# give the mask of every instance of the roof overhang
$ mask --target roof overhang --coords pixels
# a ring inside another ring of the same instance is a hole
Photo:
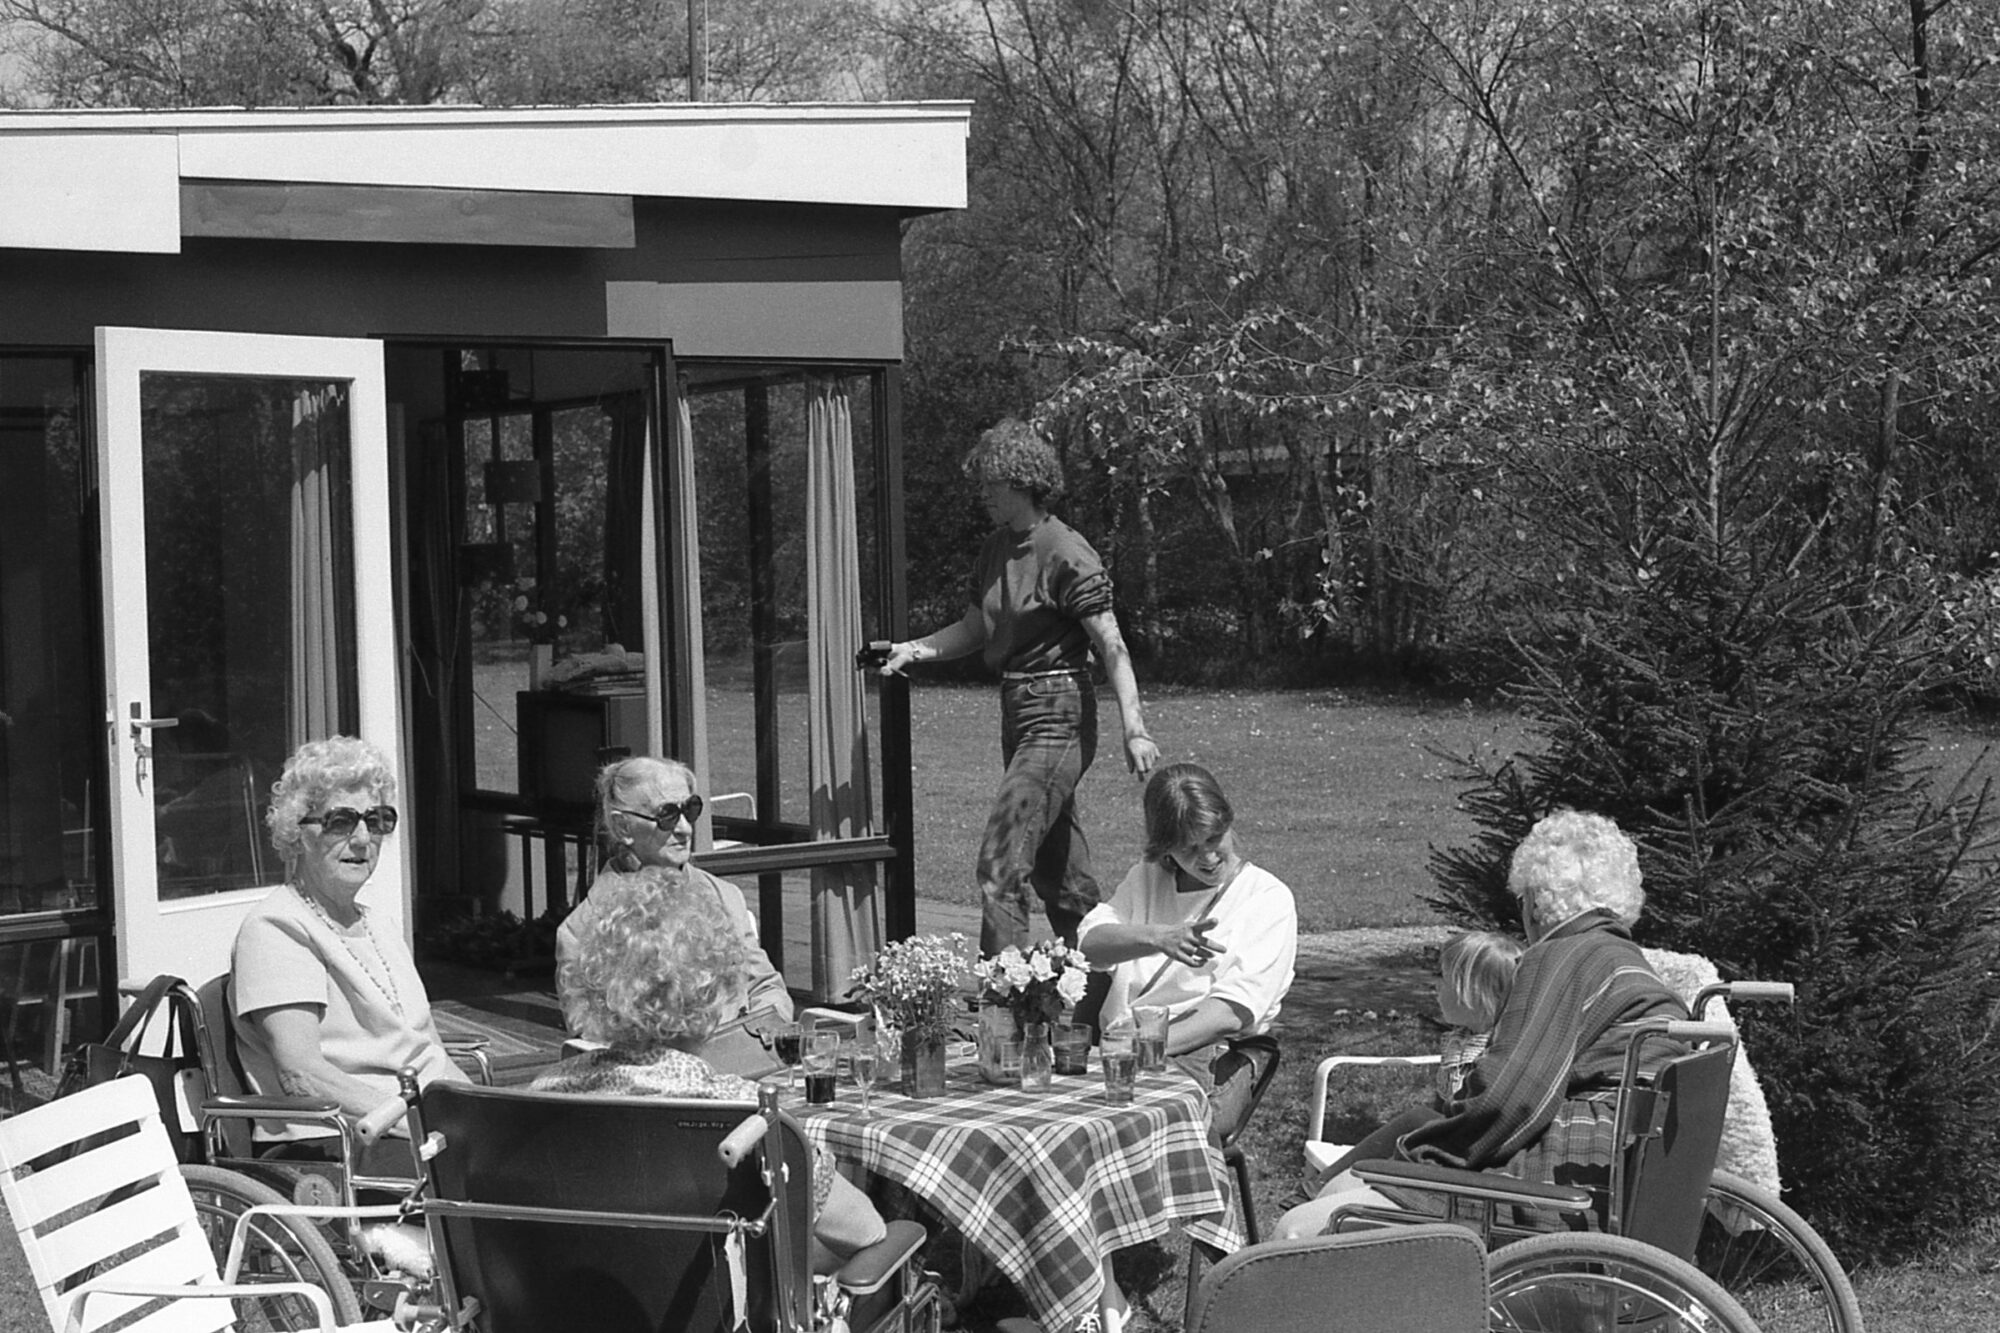
[[[689,104],[571,108],[396,107],[241,110],[0,112],[0,247],[174,253],[182,248],[184,182],[228,182],[580,196],[650,197],[880,207],[914,214],[965,207],[969,104],[962,102],[693,105]]]

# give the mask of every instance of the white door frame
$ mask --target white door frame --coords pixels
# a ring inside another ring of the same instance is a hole
[[[383,347],[373,340],[108,327],[96,330],[96,389],[110,789],[113,925],[120,974],[136,981],[169,971],[196,984],[227,969],[236,926],[270,886],[160,903],[151,769],[141,778],[137,746],[148,743],[148,732],[133,722],[151,718],[144,484],[140,449],[142,372],[348,382],[359,731],[395,763],[402,751],[392,570]],[[411,839],[406,833],[395,838],[363,894],[385,925],[393,925],[408,940]]]

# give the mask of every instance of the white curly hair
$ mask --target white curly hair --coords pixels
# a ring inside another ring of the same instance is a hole
[[[1561,810],[1540,819],[1513,853],[1507,886],[1545,931],[1592,908],[1608,910],[1628,927],[1638,919],[1645,901],[1635,843],[1611,820],[1604,816],[1573,810]]]

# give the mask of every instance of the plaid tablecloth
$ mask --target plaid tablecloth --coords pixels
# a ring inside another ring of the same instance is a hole
[[[1101,1290],[1100,1257],[1167,1232],[1172,1219],[1184,1219],[1189,1233],[1226,1252],[1242,1245],[1240,1216],[1222,1157],[1209,1143],[1206,1095],[1178,1070],[1139,1075],[1133,1104],[1116,1108],[1104,1103],[1101,1077],[1057,1077],[1050,1093],[1028,1093],[984,1083],[971,1061],[951,1066],[944,1098],[913,1101],[889,1085],[875,1094],[872,1118],[861,1119],[857,1092],[843,1087],[839,1104],[825,1108],[787,1104],[811,1140],[825,1145],[838,1159],[897,1182],[931,1203],[1019,1287],[1046,1330],[1069,1330],[1095,1309]]]

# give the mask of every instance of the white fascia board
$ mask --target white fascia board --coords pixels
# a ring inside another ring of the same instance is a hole
[[[173,134],[180,142],[180,173],[188,178],[534,191],[858,205],[925,210],[963,208],[967,202],[966,149],[970,109],[964,102],[709,105],[573,108],[384,107],[238,111],[0,113],[0,142],[17,129],[81,138],[136,129]]]
[[[0,248],[170,253],[180,250],[179,141],[173,133],[140,130],[80,135],[56,132],[0,132]]]

